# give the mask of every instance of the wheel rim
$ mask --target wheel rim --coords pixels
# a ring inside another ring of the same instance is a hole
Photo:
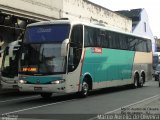
[[[138,86],[137,81],[136,79],[134,84],[136,88]]]
[[[144,79],[145,78],[141,77],[140,82],[140,86],[142,87],[144,83]]]
[[[86,95],[88,94],[89,87],[87,83],[85,82],[83,82],[82,87],[83,94]]]
[[[134,78],[134,86],[137,87],[138,87],[138,83],[136,75]]]

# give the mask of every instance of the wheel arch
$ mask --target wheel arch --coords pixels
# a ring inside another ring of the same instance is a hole
[[[138,81],[140,76],[139,77],[139,73],[137,69],[136,71],[134,71],[133,79],[135,76],[138,76]],[[134,79],[133,80],[134,82]]]
[[[85,79],[86,81],[89,85],[89,90],[92,90],[93,88],[93,79],[90,73],[85,73],[83,76],[81,84]]]

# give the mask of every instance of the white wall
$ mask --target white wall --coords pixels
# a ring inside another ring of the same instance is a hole
[[[152,41],[152,49],[154,53],[155,50],[155,40],[150,27],[149,22],[148,16],[146,11],[144,8],[141,13],[141,20],[133,31],[133,33],[144,36],[150,37]],[[144,27],[144,23],[146,23],[146,33]]]
[[[115,27],[116,27],[122,30],[130,32],[132,31],[132,23],[131,19],[128,18],[124,16],[119,15],[114,12],[107,9],[99,6],[93,3],[85,1],[86,0],[64,0],[63,7],[64,12],[63,13],[63,17],[68,17],[74,19],[76,19],[89,22],[93,22],[93,19],[98,21],[102,20],[105,24]]]
[[[15,13],[19,15],[36,19],[45,20],[50,19],[59,18],[60,13],[59,10],[63,8],[63,0],[0,0],[0,9],[5,10],[8,12],[9,11],[14,14]]]

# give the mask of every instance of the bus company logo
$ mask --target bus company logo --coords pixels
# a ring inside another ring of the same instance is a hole
[[[95,48],[92,48],[92,51],[93,53],[102,54],[102,48],[97,47],[93,47]]]
[[[37,31],[37,33],[47,33],[51,32],[51,29],[49,28],[39,28]]]

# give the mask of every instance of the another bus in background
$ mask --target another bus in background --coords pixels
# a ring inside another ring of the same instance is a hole
[[[153,54],[153,70],[155,70],[157,65],[159,64],[159,55],[157,54]]]
[[[157,54],[159,58],[160,61],[160,52],[154,52],[154,54]]]
[[[18,67],[19,53],[21,40],[17,40],[17,41],[12,42],[8,44],[6,48],[5,48],[3,52],[4,52],[2,60],[1,71],[1,83],[2,89],[18,89],[18,84],[17,86],[18,78]]]

